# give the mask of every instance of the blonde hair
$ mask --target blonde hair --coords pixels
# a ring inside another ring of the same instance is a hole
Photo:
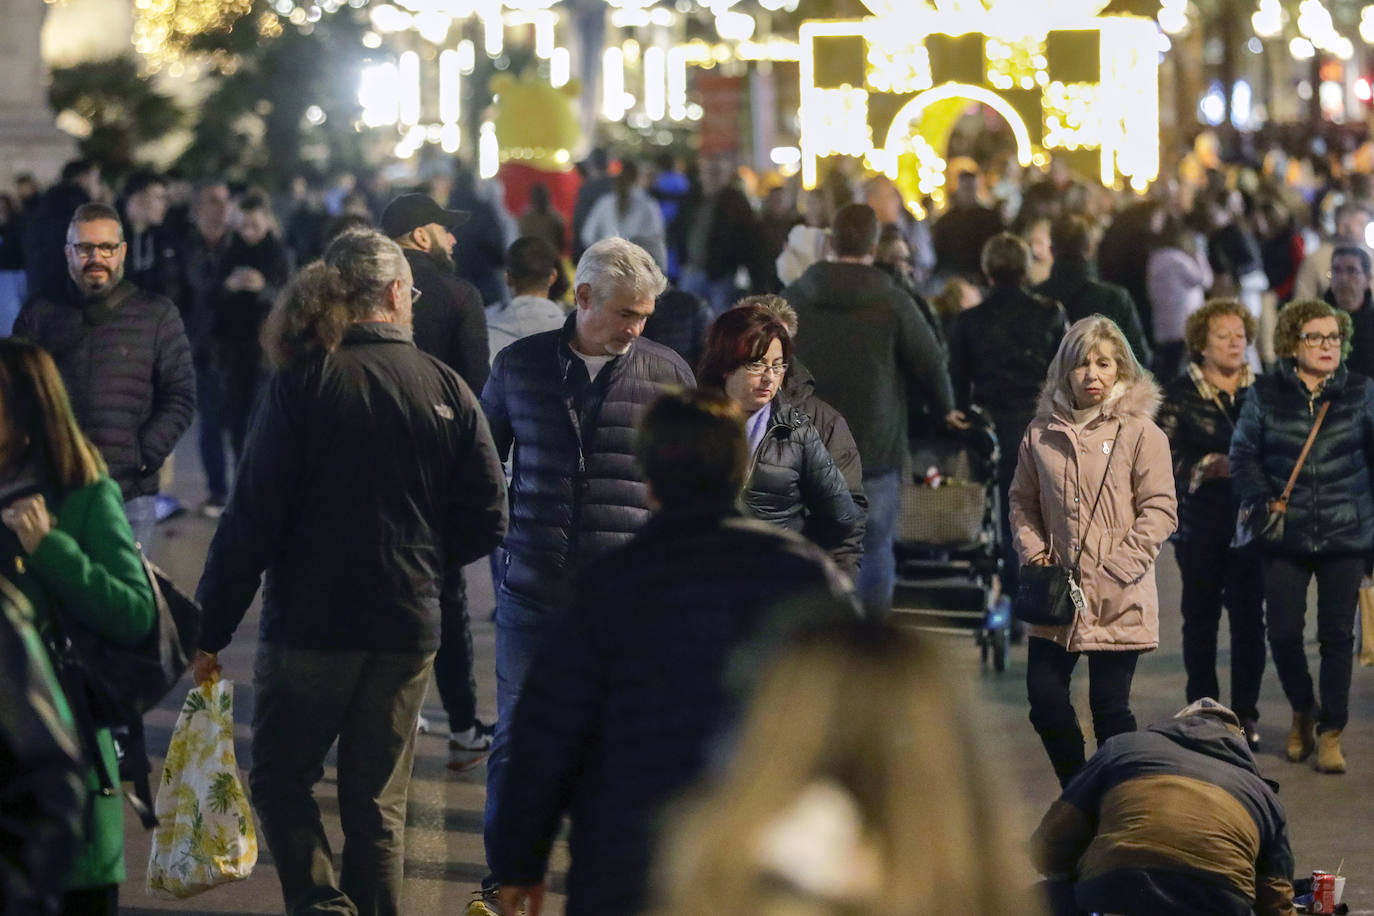
[[[656,875],[663,893],[658,916],[758,916],[772,911],[864,914],[868,916],[921,916],[946,912],[954,900],[958,909],[976,913],[1035,913],[1037,904],[1026,901],[1023,886],[1031,882],[999,784],[991,778],[969,717],[962,714],[936,649],[919,637],[873,625],[851,625],[803,635],[770,667],[747,713],[736,756],[717,787],[686,805],[677,823],[670,825]],[[866,894],[806,892],[769,867],[759,851],[766,835],[818,787],[852,800],[873,885]],[[1024,883],[1015,879],[1019,868],[1027,873]]]
[[[1117,382],[1128,387],[1138,381],[1151,376],[1140,364],[1123,333],[1115,322],[1098,313],[1081,319],[1074,323],[1065,335],[1049,368],[1041,394],[1041,403],[1074,404],[1069,377],[1073,370],[1085,364],[1090,353],[1101,343],[1108,343],[1114,348],[1118,374]]]

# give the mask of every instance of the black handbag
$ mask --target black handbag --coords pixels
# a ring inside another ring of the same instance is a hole
[[[1085,544],[1082,538],[1072,566],[1023,564],[1020,568],[1018,589],[1013,604],[1013,615],[1021,622],[1032,625],[1057,627],[1071,624],[1085,603],[1081,587],[1081,559]],[[1110,465],[1122,429],[1119,423],[1117,435],[1113,440],[1102,479],[1084,530],[1090,527],[1097,510],[1109,475]]]
[[[1271,502],[1251,501],[1239,507],[1231,548],[1242,548],[1255,544],[1274,546],[1283,542],[1285,528],[1286,509],[1300,472],[1312,449],[1316,437],[1331,404],[1328,400],[1322,405],[1280,498]]]

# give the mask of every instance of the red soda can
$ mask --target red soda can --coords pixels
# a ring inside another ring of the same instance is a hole
[[[1313,872],[1312,880],[1313,896],[1311,912],[1321,914],[1332,914],[1335,910],[1335,876],[1327,872],[1318,870]]]

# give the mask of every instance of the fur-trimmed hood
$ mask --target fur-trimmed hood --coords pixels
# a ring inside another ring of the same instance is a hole
[[[1133,419],[1154,420],[1162,401],[1164,392],[1152,376],[1147,372],[1132,384],[1117,383],[1103,405],[1102,414],[1107,418],[1124,420]],[[1038,398],[1036,414],[1036,419],[1048,419],[1055,416],[1065,420],[1071,420],[1073,407],[1063,395],[1059,385],[1047,381]]]

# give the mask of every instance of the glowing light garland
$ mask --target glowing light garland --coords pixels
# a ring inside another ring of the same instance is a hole
[[[179,61],[193,39],[202,33],[228,27],[252,10],[252,0],[134,0],[133,46],[144,57],[149,71],[156,71]]]

